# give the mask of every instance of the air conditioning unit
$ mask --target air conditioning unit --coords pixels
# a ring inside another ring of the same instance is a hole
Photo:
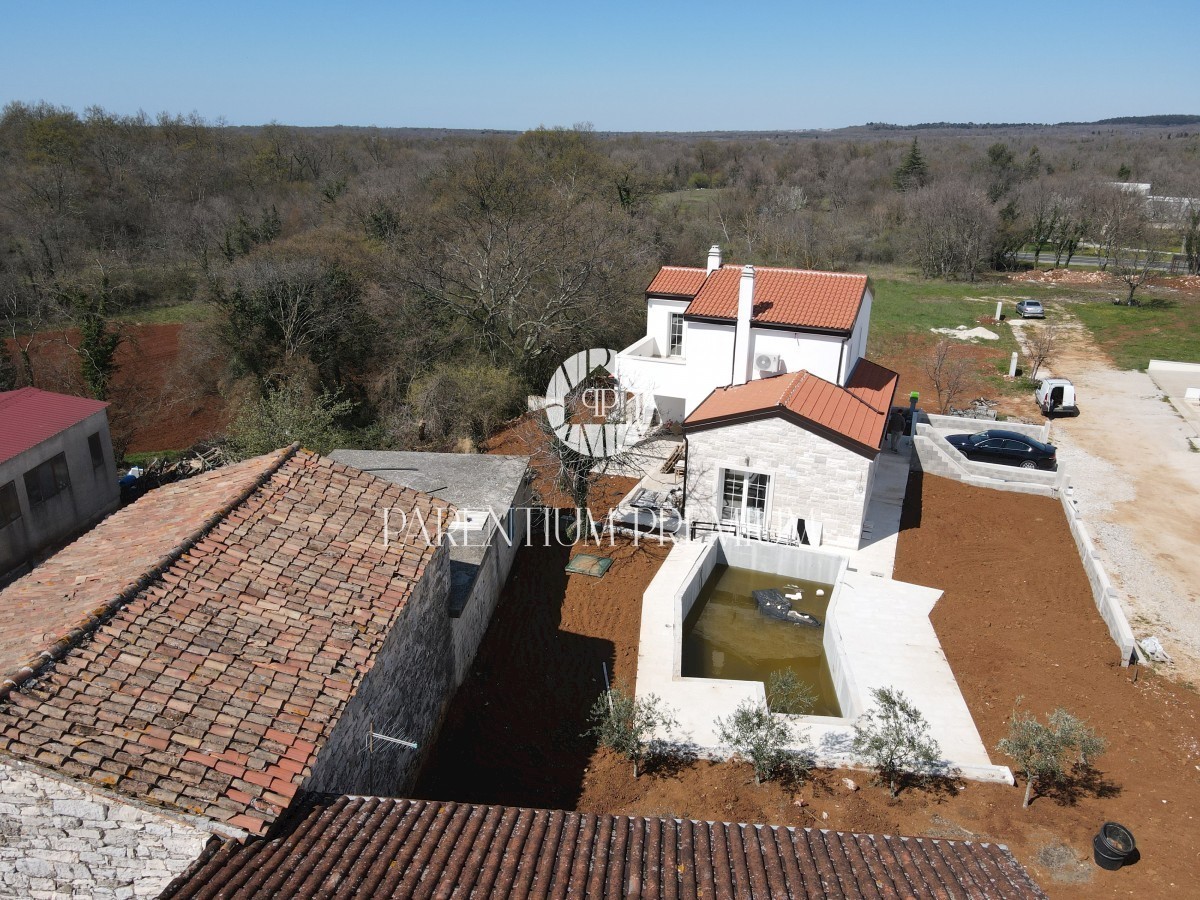
[[[765,372],[778,372],[780,368],[780,356],[777,354],[759,353],[755,355],[754,363],[757,370]]]

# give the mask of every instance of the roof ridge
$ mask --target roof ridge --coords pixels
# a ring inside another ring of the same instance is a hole
[[[297,441],[287,448],[245,489],[233,500],[227,503],[141,575],[134,583],[128,585],[109,601],[91,611],[49,647],[39,652],[23,665],[0,680],[0,702],[7,700],[13,691],[40,674],[49,666],[77,647],[101,626],[154,582],[160,579],[180,557],[198,543],[272,478],[301,448]]]
[[[756,265],[752,263],[744,264],[728,264],[721,267],[732,269],[738,268],[743,269],[749,265],[755,268],[756,273],[764,271],[785,272],[801,274],[810,274],[826,276],[869,279],[869,276],[863,273],[839,272],[824,270],[809,269],[794,267]]]

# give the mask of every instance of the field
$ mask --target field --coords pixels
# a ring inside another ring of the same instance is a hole
[[[1059,704],[1082,716],[1111,742],[1094,779],[1039,797],[1023,811],[1020,788],[963,782],[932,791],[908,789],[894,801],[863,772],[818,772],[795,787],[769,783],[757,788],[746,765],[679,760],[634,779],[628,762],[598,748],[587,734],[587,710],[603,688],[602,662],[617,681],[635,682],[641,595],[666,553],[656,546],[621,544],[598,551],[616,559],[604,579],[563,573],[570,548],[523,548],[471,674],[456,699],[416,795],[425,798],[725,821],[765,822],[834,829],[1006,842],[1052,897],[1157,896],[1196,882],[1200,869],[1192,841],[1200,790],[1194,767],[1200,763],[1196,734],[1200,695],[1146,671],[1123,670],[1094,604],[1058,503],[1041,498],[971,488],[941,479],[913,477],[902,525],[896,577],[945,590],[931,617],[986,745],[994,746],[1018,697],[1040,715]],[[1132,828],[1143,856],[1118,874],[1101,871],[1090,863],[1091,835],[1110,818]],[[862,789],[849,792],[840,780],[851,776]],[[1047,553],[1023,554],[1026,545],[1051,548]]]

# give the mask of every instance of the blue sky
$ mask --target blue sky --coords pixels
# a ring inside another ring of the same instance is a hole
[[[71,2],[43,1],[6,4],[0,47],[0,102],[44,100],[81,110],[94,103],[115,112],[193,112],[234,124],[284,123],[516,129],[590,121],[600,130],[760,130],[840,127],[872,121],[1059,121],[1171,112],[1199,113],[1200,58],[1182,37],[1195,21],[1196,6],[1173,0],[1036,3],[740,2],[459,2],[229,3],[224,0]]]

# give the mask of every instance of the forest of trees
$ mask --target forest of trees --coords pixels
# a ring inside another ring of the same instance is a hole
[[[0,355],[0,389],[46,381],[32,348],[51,331],[70,348],[88,393],[107,397],[121,331],[112,317],[133,310],[195,301],[214,311],[187,331],[187,376],[197,389],[218,392],[243,413],[265,403],[321,411],[321,421],[385,447],[478,440],[543,388],[556,362],[586,346],[624,347],[644,329],[644,286],[661,263],[701,265],[708,245],[722,243],[729,261],[832,269],[909,265],[928,277],[973,279],[990,269],[1016,266],[1022,249],[1059,265],[1087,252],[1131,279],[1155,252],[1185,254],[1194,272],[1200,255],[1200,216],[1183,208],[1158,214],[1133,192],[1112,188],[1111,181],[1152,182],[1155,195],[1200,197],[1200,130],[1193,125],[957,132],[864,130],[802,135],[706,137],[595,134],[588,126],[535,129],[522,134],[426,133],[357,128],[224,127],[190,116],[132,117],[13,102],[0,115],[0,314],[9,351]]]

